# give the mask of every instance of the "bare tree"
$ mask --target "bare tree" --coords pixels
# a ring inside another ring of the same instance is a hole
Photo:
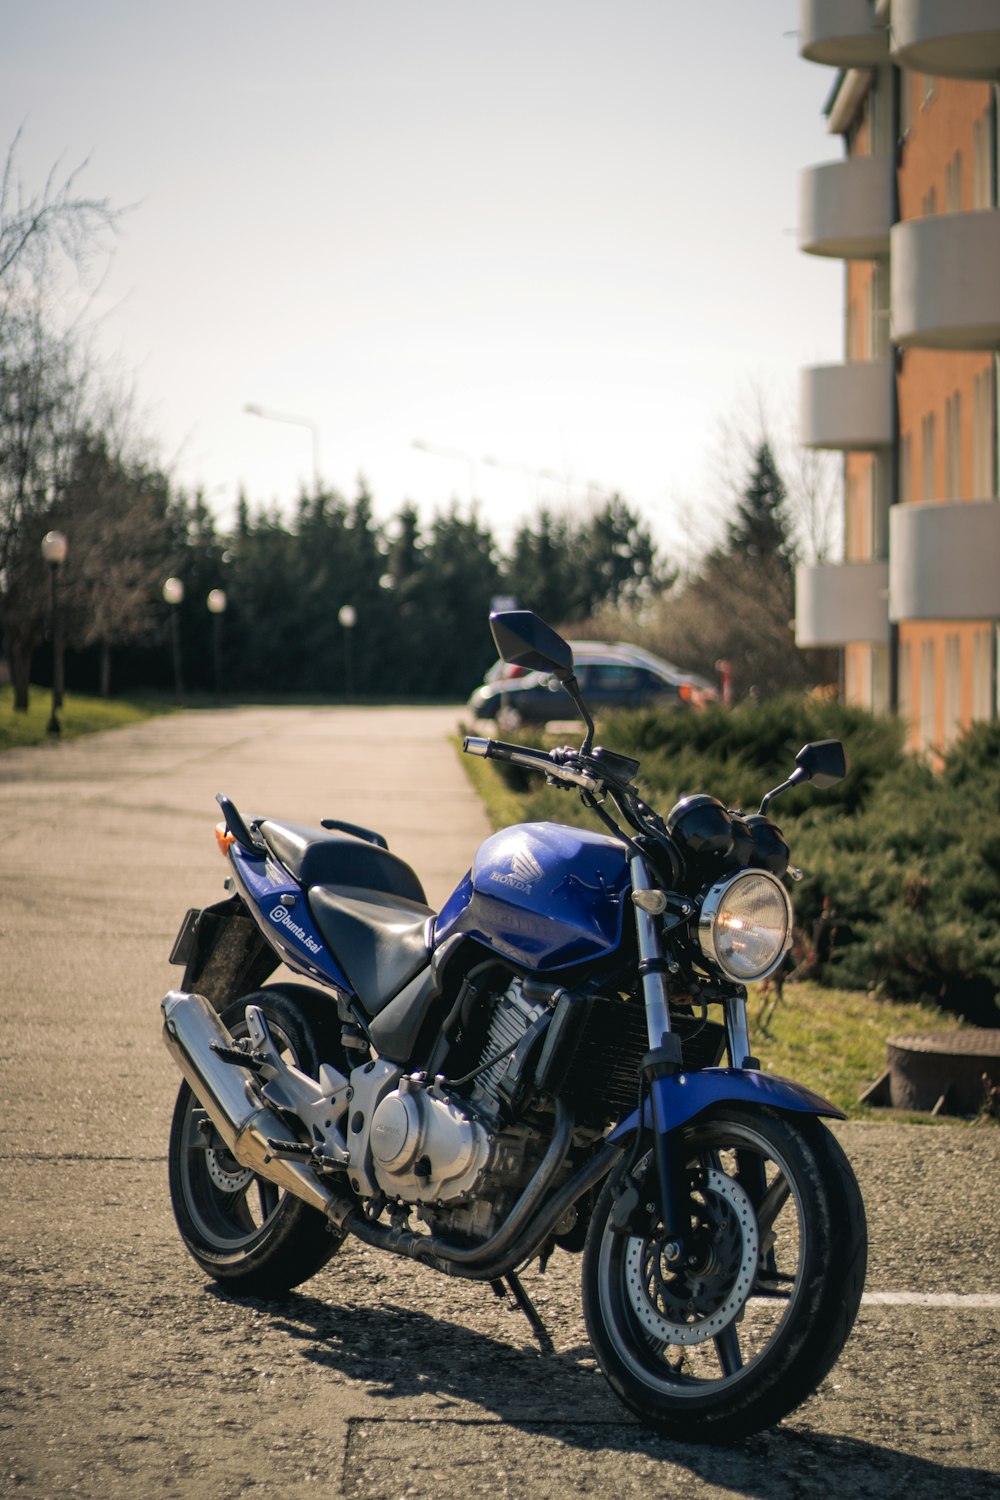
[[[108,200],[87,197],[78,191],[76,182],[88,164],[84,162],[60,181],[58,162],[52,167],[41,193],[27,194],[18,176],[16,160],[21,138],[20,129],[8,150],[0,178],[0,292],[8,293],[18,277],[38,283],[48,281],[54,257],[60,255],[80,275],[106,250],[107,234],[115,228],[121,212],[112,208]],[[0,298],[0,320],[3,315],[3,298]]]
[[[46,598],[45,578],[38,545],[48,528],[56,498],[70,460],[72,435],[77,429],[84,382],[74,365],[73,351],[66,341],[49,334],[36,307],[7,315],[0,330],[0,619],[17,709],[27,709],[31,659]]]
[[[31,662],[45,601],[45,577],[38,546],[67,479],[94,372],[77,324],[61,327],[55,312],[57,291],[69,272],[84,287],[118,217],[106,202],[79,194],[76,184],[80,169],[59,182],[55,167],[40,194],[26,194],[16,171],[17,135],[7,154],[0,178],[0,620],[17,710],[27,709]]]

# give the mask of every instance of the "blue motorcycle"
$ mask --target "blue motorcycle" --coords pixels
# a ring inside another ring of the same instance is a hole
[[[593,1352],[613,1390],[651,1428],[684,1441],[729,1442],[770,1427],[814,1391],[845,1345],[862,1296],[867,1248],[864,1208],[852,1170],[822,1117],[844,1118],[837,1108],[801,1085],[760,1070],[747,1033],[746,985],[775,973],[790,949],[789,850],[766,808],[777,794],[805,780],[828,786],[847,773],[843,748],[833,740],[804,746],[789,777],[749,817],[706,795],[683,797],[664,818],[637,791],[638,762],[593,745],[594,725],[575,680],[571,648],[533,613],[513,610],[490,617],[498,652],[509,664],[553,674],[566,688],[587,728],[583,745],[549,750],[468,737],[465,752],[530,769],[582,796],[600,831],[546,822],[517,825],[489,837],[440,913],[429,908],[419,878],[374,831],[327,819],[318,827],[243,817],[224,795],[218,837],[228,859],[227,900],[186,916],[171,956],[185,978],[162,1002],[165,1042],[183,1074],[169,1141],[170,1192],[182,1240],[201,1268],[232,1292],[277,1297],[320,1270],[349,1236],[446,1273],[488,1283],[522,1307],[545,1349],[552,1341],[517,1272],[529,1260],[582,1252],[582,1302]],[[308,982],[264,985],[281,962]]]

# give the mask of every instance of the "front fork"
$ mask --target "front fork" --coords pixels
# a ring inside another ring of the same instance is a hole
[[[680,1040],[671,1028],[668,975],[677,967],[664,951],[661,921],[663,898],[644,857],[637,853],[629,859],[639,954],[639,972],[646,1014],[649,1049],[640,1066],[648,1085],[652,1114],[654,1162],[668,1259],[683,1257],[690,1234],[690,1203],[679,1132],[669,1128],[666,1095],[669,1080],[683,1069]],[[725,1002],[727,1045],[731,1066],[738,1069],[758,1066],[750,1055],[745,991],[740,991]],[[635,1221],[638,1205],[634,1200],[617,1218],[627,1217]]]
[[[684,1173],[675,1135],[667,1129],[663,1083],[682,1069],[680,1040],[670,1025],[668,974],[671,962],[665,954],[660,921],[662,896],[643,855],[636,853],[629,859],[639,955],[639,972],[645,1008],[649,1049],[640,1066],[650,1093],[654,1143],[654,1158],[660,1203],[660,1216],[666,1238],[679,1259],[684,1253],[685,1241],[690,1232],[690,1214]],[[630,1216],[634,1218],[638,1204],[633,1205]]]

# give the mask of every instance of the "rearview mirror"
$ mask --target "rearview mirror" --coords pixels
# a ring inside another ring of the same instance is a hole
[[[530,670],[554,673],[560,682],[567,682],[574,674],[573,655],[570,646],[550,627],[530,610],[494,612],[490,616],[490,627],[498,653],[507,663]]]
[[[764,814],[772,801],[783,792],[809,779],[820,790],[841,781],[847,775],[847,760],[843,745],[837,739],[807,743],[796,755],[796,768],[789,779],[770,791],[761,801],[759,813]]]
[[[844,779],[848,769],[845,751],[840,741],[831,739],[817,742],[810,742],[802,748],[796,757],[796,765],[803,774],[802,779],[810,779],[818,789],[828,787]]]

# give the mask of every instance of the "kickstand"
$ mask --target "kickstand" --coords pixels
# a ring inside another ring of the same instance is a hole
[[[491,1281],[490,1285],[497,1296],[503,1299],[508,1291],[514,1303],[524,1314],[529,1322],[543,1353],[555,1354],[555,1347],[551,1337],[535,1305],[515,1272],[511,1271],[505,1278]]]

